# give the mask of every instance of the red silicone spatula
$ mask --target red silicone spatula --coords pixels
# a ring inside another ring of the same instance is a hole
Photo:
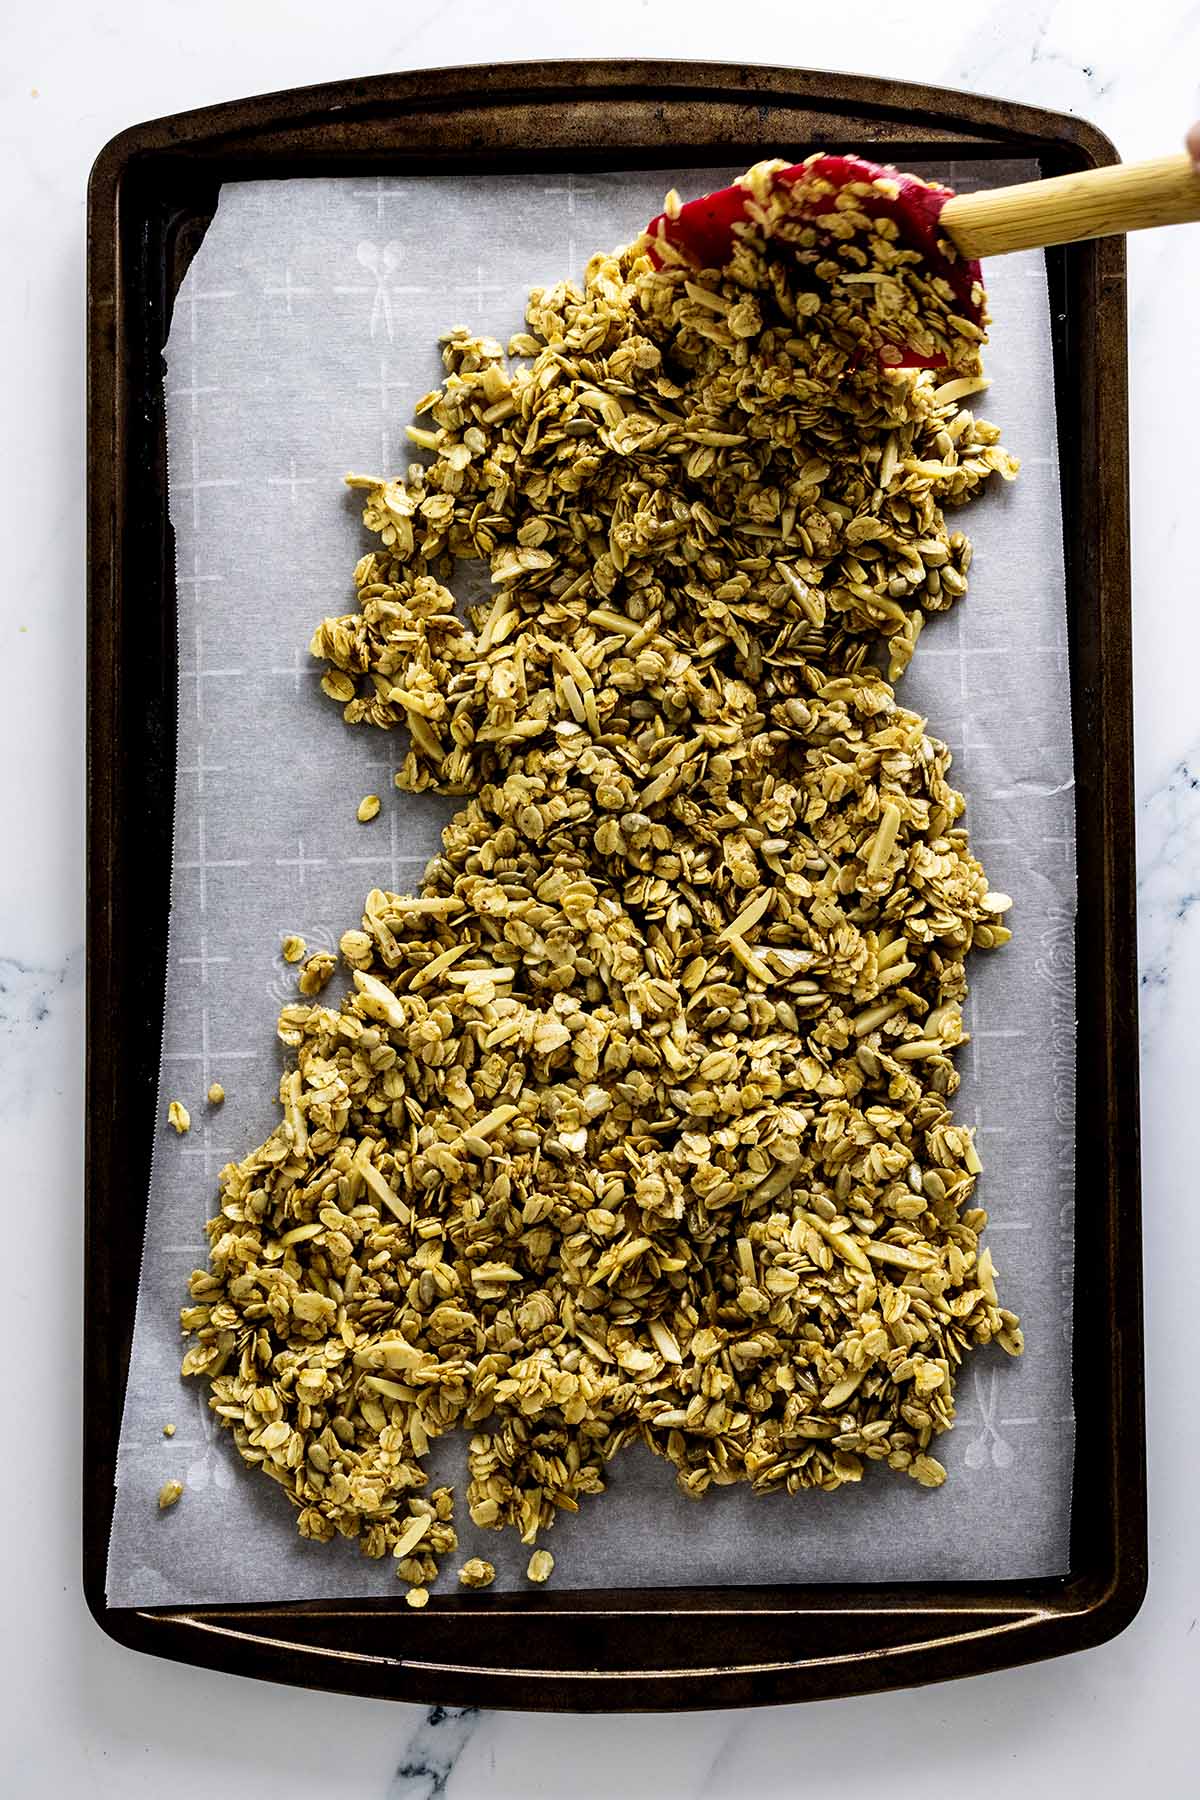
[[[1200,218],[1200,176],[1188,155],[1180,154],[1138,164],[1111,166],[963,196],[856,156],[830,154],[774,171],[770,180],[786,188],[816,177],[838,190],[848,183],[868,183],[874,191],[858,197],[857,206],[869,216],[891,215],[905,244],[923,254],[932,273],[948,281],[965,316],[978,325],[982,313],[979,257],[1088,239]],[[684,204],[673,218],[661,213],[648,227],[648,235],[671,243],[702,267],[720,268],[727,261],[736,225],[747,218],[750,195],[746,187],[735,185]],[[801,209],[815,217],[831,207],[827,196]]]

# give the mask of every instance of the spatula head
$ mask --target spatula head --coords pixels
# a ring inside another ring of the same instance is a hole
[[[816,155],[802,164],[772,168],[769,182],[793,190],[792,217],[814,221],[833,210],[833,191],[856,183],[855,207],[870,218],[892,217],[902,243],[922,255],[931,276],[940,277],[950,286],[962,317],[981,327],[984,314],[982,276],[978,262],[956,256],[939,224],[941,212],[954,191],[853,155]],[[669,242],[702,268],[722,268],[729,261],[738,225],[753,220],[753,198],[750,186],[740,183],[683,204],[674,217],[662,212],[646,228],[649,239]],[[885,358],[896,367],[940,367],[946,360],[943,356],[923,357],[907,346],[896,346],[897,355]],[[817,182],[824,184],[819,195],[802,198],[800,191]]]

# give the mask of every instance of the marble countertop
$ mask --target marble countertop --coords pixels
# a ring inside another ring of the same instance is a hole
[[[289,1796],[289,1800],[475,1800],[481,1796],[688,1799],[914,1791],[932,1772],[942,1788],[1116,1797],[1137,1785],[1172,1799],[1195,1791],[1190,1725],[1200,1673],[1200,1545],[1191,1484],[1200,1477],[1200,1427],[1190,1399],[1200,1252],[1191,1130],[1197,1057],[1190,1033],[1200,993],[1200,619],[1186,543],[1197,461],[1193,420],[1200,408],[1200,227],[1146,235],[1130,243],[1131,424],[1143,1033],[1144,1178],[1152,1577],[1144,1610],[1117,1642],[1071,1659],[916,1692],[766,1712],[575,1719],[392,1706],[271,1688],[136,1656],[105,1640],[86,1614],[79,1586],[78,1449],[81,1261],[84,717],[83,404],[84,187],[95,151],[129,122],[238,95],[396,68],[541,56],[637,54],[790,63],[945,83],[1078,113],[1101,125],[1128,159],[1170,152],[1200,108],[1200,9],[1166,0],[1138,12],[1083,0],[996,0],[949,10],[896,0],[887,8],[798,8],[789,0],[614,0],[584,11],[561,0],[446,0],[418,11],[374,0],[344,10],[321,0],[9,0],[0,63],[1,360],[6,421],[0,440],[0,533],[10,568],[0,606],[0,844],[0,1167],[7,1168],[5,1320],[10,1369],[0,1410],[14,1463],[0,1490],[0,1545],[9,1627],[0,1637],[0,1793],[15,1796]]]

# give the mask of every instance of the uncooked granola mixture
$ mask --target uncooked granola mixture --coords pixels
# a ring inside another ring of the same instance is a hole
[[[321,623],[311,644],[348,722],[408,731],[399,787],[464,797],[415,896],[374,891],[340,947],[354,986],[338,1007],[318,997],[332,969],[310,958],[279,1031],[295,1058],[280,1084],[284,1118],[265,1144],[223,1172],[207,1270],[192,1276],[185,1373],[203,1375],[243,1457],[282,1484],[308,1538],[356,1537],[368,1556],[390,1554],[419,1605],[455,1540],[449,1490],[425,1494],[430,1441],[460,1426],[471,1432],[467,1506],[479,1526],[513,1525],[527,1543],[603,1486],[606,1463],[634,1437],[673,1462],[682,1487],[837,1488],[879,1462],[932,1488],[945,1478],[933,1440],[954,1421],[953,1379],[971,1345],[1022,1348],[1017,1318],[1000,1305],[972,1191],[980,1167],[970,1130],[952,1117],[968,951],[1006,941],[1005,908],[969,849],[946,750],[894,696],[925,619],[965,593],[971,546],[943,514],[1017,466],[967,404],[981,387],[980,330],[857,189],[777,188],[764,164],[747,176],[756,204],[727,268],[701,271],[648,240],[590,262],[583,285],[535,291],[510,350],[457,329],[445,341],[445,384],[422,401],[410,437],[429,459],[393,479],[355,477],[377,545],[356,568],[356,611]],[[494,598],[462,619],[449,585],[459,558],[490,562]],[[941,368],[895,368],[896,347],[914,345]]]

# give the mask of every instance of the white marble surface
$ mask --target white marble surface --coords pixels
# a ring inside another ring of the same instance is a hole
[[[919,1786],[1112,1797],[1138,1786],[1171,1799],[1196,1792],[1191,1727],[1200,1663],[1200,1535],[1193,1525],[1200,1453],[1193,1350],[1200,1256],[1192,1156],[1200,940],[1200,726],[1196,673],[1200,626],[1186,537],[1197,475],[1192,421],[1200,407],[1200,227],[1147,236],[1130,244],[1132,442],[1142,961],[1146,1285],[1152,1561],[1151,1593],[1136,1623],[1114,1644],[1069,1660],[915,1693],[764,1713],[594,1719],[453,1715],[272,1689],[133,1656],[103,1638],[87,1617],[79,1590],[78,1405],[80,1364],[83,836],[83,225],[86,170],[103,141],[135,119],[262,90],[400,67],[537,55],[688,55],[846,68],[957,85],[1080,113],[1102,125],[1127,158],[1170,151],[1200,106],[1200,8],[1166,0],[1131,11],[1112,0],[988,0],[951,9],[895,0],[886,8],[800,8],[791,0],[612,0],[586,9],[562,0],[445,0],[419,10],[374,0],[346,8],[315,0],[9,0],[0,19],[0,388],[0,537],[8,565],[0,606],[0,1166],[4,1171],[6,1380],[0,1389],[9,1471],[0,1488],[0,1573],[8,1620],[0,1638],[0,1795],[206,1798],[288,1794],[290,1800],[475,1800],[478,1796],[766,1799],[831,1792],[846,1800]]]

